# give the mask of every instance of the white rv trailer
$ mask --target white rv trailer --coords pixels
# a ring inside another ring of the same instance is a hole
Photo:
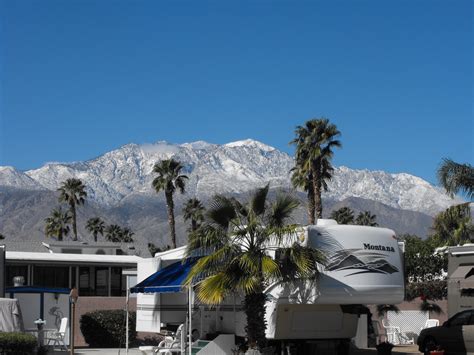
[[[281,340],[286,342],[294,340],[331,340],[346,341],[355,336],[357,330],[358,314],[350,311],[343,305],[372,304],[396,304],[402,302],[404,297],[404,278],[402,254],[393,231],[389,229],[363,226],[339,225],[334,220],[318,220],[318,225],[303,227],[298,236],[300,244],[321,250],[326,256],[327,262],[317,279],[313,281],[274,284],[269,286],[265,291],[268,296],[266,308],[267,338],[271,340]],[[185,323],[188,299],[186,293],[173,294],[139,294],[137,301],[137,330],[158,332],[166,325]],[[193,325],[204,339],[208,333],[229,333],[245,337],[245,316],[242,310],[242,298],[236,295],[227,299],[217,309],[194,303]],[[154,272],[184,258],[185,246],[157,254],[155,258],[138,262],[138,281],[143,280]]]

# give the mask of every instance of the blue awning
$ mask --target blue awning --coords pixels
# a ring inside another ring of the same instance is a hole
[[[183,288],[183,284],[191,269],[199,258],[188,258],[184,263],[180,261],[172,264],[156,272],[130,289],[130,293],[172,293],[181,292]]]

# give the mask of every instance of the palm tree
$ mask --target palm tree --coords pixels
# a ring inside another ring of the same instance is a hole
[[[168,213],[168,220],[170,228],[170,235],[172,248],[176,248],[176,236],[175,227],[174,206],[173,195],[177,189],[183,194],[185,190],[185,181],[189,178],[185,175],[181,175],[180,172],[183,167],[181,163],[173,159],[166,159],[168,160],[163,160],[154,165],[153,171],[159,175],[153,180],[152,185],[156,192],[158,193],[163,190],[165,195]]]
[[[94,217],[96,218],[91,218],[87,221],[86,228],[92,235],[93,233],[94,241],[95,242],[97,242],[97,238],[98,234],[102,235],[103,237],[105,226],[105,222],[99,217]]]
[[[45,233],[47,237],[56,237],[58,241],[62,241],[64,236],[67,236],[70,230],[69,224],[71,223],[72,217],[69,211],[64,211],[59,207],[52,210],[50,216],[45,219]]]
[[[474,168],[469,164],[459,164],[448,158],[444,158],[437,172],[439,182],[451,196],[463,190],[471,200],[474,198]]]
[[[338,224],[353,224],[354,222],[354,212],[351,208],[347,207],[343,207],[336,210],[332,211],[331,215],[331,219],[337,220]]]
[[[363,211],[365,212],[360,212],[356,218],[355,223],[356,225],[373,226],[378,226],[377,222],[376,221],[376,215],[370,213],[372,212],[368,211]]]
[[[5,235],[0,233],[0,240],[2,240],[6,238]]]
[[[333,171],[334,170],[331,164],[331,160],[333,156],[333,148],[342,146],[340,141],[335,138],[340,137],[340,132],[335,125],[330,123],[325,117],[320,119],[313,119],[306,122],[304,126],[298,126],[295,131],[296,137],[290,143],[296,145],[296,163],[304,172],[311,173],[313,179],[314,201],[317,218],[322,218],[322,207],[321,192],[327,190],[327,181],[331,179]],[[314,224],[315,220],[313,216],[309,223]]]
[[[64,181],[58,189],[60,193],[59,202],[65,202],[69,204],[71,215],[72,213],[72,220],[73,232],[74,236],[72,240],[77,241],[77,223],[76,206],[83,204],[87,195],[85,190],[85,186],[80,179],[75,178],[71,178]]]
[[[305,171],[302,164],[296,164],[296,166],[291,169],[292,174],[291,177],[291,181],[294,188],[300,188],[304,190],[307,194],[307,201],[308,205],[307,210],[308,220],[310,224],[315,224],[315,204],[313,183],[313,179],[312,175],[311,170]]]
[[[204,213],[205,209],[201,202],[196,198],[190,198],[186,203],[183,209],[183,217],[185,221],[191,220],[191,227],[190,231],[195,232],[200,225],[204,219]]]
[[[115,224],[114,224],[107,226],[105,229],[105,236],[108,241],[113,242],[121,242],[122,240],[122,229],[119,225]]]
[[[440,244],[449,245],[458,245],[470,241],[474,236],[474,227],[471,221],[471,211],[468,203],[452,206],[435,216],[432,229],[433,233],[432,237]]]
[[[121,238],[121,242],[126,243],[133,243],[134,240],[133,239],[134,232],[133,232],[128,228],[126,227],[122,229]]]
[[[204,255],[193,267],[186,281],[189,286],[198,280],[203,280],[196,286],[197,296],[202,302],[213,305],[221,303],[225,297],[233,292],[239,292],[245,295],[244,308],[247,318],[246,332],[250,343],[256,342],[258,346],[264,346],[266,324],[264,319],[266,298],[263,290],[273,283],[314,277],[318,274],[317,263],[323,261],[322,255],[316,250],[301,246],[297,240],[298,225],[290,223],[292,214],[298,206],[298,202],[294,197],[280,193],[272,204],[267,201],[269,185],[253,193],[248,203],[242,204],[235,199],[219,195],[215,196],[206,214],[206,220],[198,231],[190,234],[187,250],[187,256]],[[278,256],[274,259],[268,255],[269,245],[275,246],[272,250]]]

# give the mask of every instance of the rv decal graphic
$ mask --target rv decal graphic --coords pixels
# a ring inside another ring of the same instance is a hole
[[[387,260],[388,255],[395,252],[395,248],[388,245],[381,245],[368,243],[362,241],[361,248],[345,249],[330,233],[324,232],[319,232],[316,239],[319,248],[325,253],[327,260],[326,271],[341,271],[345,270],[354,272],[345,275],[348,276],[368,273],[391,274],[401,271],[397,267],[393,265]]]
[[[352,270],[356,271],[345,276],[357,275],[356,274],[372,273],[391,274],[399,271],[398,268],[388,262],[384,254],[375,252],[368,252],[363,249],[344,249],[334,253],[328,259],[328,263],[325,270],[332,271]]]

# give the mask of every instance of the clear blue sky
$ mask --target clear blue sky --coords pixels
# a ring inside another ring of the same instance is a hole
[[[32,169],[50,161],[86,160],[130,142],[147,143],[162,140],[178,143],[199,140],[221,143],[252,137],[292,154],[293,150],[287,143],[292,139],[295,126],[312,117],[327,116],[342,130],[343,148],[335,154],[335,165],[411,173],[435,182],[435,170],[443,156],[473,164],[473,9],[471,0],[443,1],[431,0],[363,1],[176,1],[0,0],[1,38],[0,76],[1,88],[0,165],[12,165],[20,169]]]

